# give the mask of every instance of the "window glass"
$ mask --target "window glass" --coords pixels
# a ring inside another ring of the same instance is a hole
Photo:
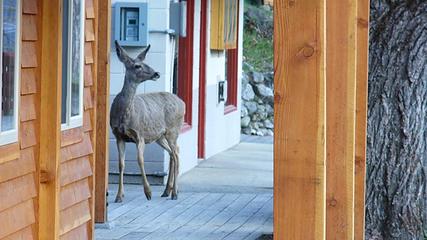
[[[17,9],[18,5],[16,0],[3,0],[3,14],[2,31],[3,35],[2,40],[2,95],[1,130],[2,132],[15,129],[16,117],[16,102],[17,100],[15,95],[16,87],[16,74],[15,63],[16,59],[17,27]]]
[[[67,101],[68,85],[67,81],[68,77],[68,47],[63,49],[62,58],[62,98],[61,119],[61,123],[64,124],[67,122]],[[62,25],[63,29],[62,34],[62,46],[68,46],[69,41],[68,34],[68,29],[69,23],[68,25],[69,11],[68,0],[63,0],[63,21]]]
[[[80,96],[81,92],[80,90],[80,86],[82,82],[82,46],[83,43],[82,22],[83,15],[82,10],[82,0],[72,0],[72,14],[72,50],[71,54],[72,56],[71,63],[72,67],[71,74],[71,116],[76,116],[80,114]]]
[[[178,94],[178,76],[179,67],[178,69],[179,51],[179,41],[180,37],[176,38],[175,37],[175,42],[173,42],[174,56],[173,69],[173,73],[172,80],[173,78],[172,87],[172,93],[174,94]]]
[[[236,23],[238,11],[237,10],[237,5],[238,1],[236,0],[225,0],[225,4],[224,25],[224,36],[225,48],[228,49],[234,49],[236,44],[237,44],[236,41],[235,37],[237,33]]]
[[[82,124],[82,119],[83,103],[82,99],[83,91],[83,84],[84,34],[84,0],[63,0],[63,27],[62,40],[63,44],[62,59],[62,100],[61,123],[66,125],[68,127],[75,127]]]

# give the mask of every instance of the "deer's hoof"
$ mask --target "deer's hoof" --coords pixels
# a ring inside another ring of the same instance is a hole
[[[151,192],[145,192],[145,193],[147,200],[151,200]]]
[[[121,196],[117,196],[115,200],[115,203],[121,203],[122,201],[122,197]]]
[[[171,200],[177,200],[178,198],[177,194],[173,194],[172,192]]]
[[[165,190],[163,194],[162,193],[161,197],[168,197],[169,195],[168,191]]]

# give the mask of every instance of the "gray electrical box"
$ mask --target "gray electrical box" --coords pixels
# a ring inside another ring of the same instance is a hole
[[[148,3],[144,2],[143,3],[129,2],[119,2],[114,5],[115,10],[114,11],[114,38],[118,41],[120,45],[125,46],[147,46],[149,33],[148,32]]]
[[[185,1],[178,2],[177,0],[172,0],[170,3],[170,29],[173,29],[178,36],[182,37],[186,37],[186,28],[187,20],[186,22],[187,16],[187,2]]]

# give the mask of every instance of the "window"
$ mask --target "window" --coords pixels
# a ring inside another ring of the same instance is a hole
[[[230,49],[226,50],[225,59],[225,75],[227,83],[227,96],[225,106],[225,114],[232,112],[236,110],[237,110],[237,99],[238,77],[238,50],[237,48],[235,49]]]
[[[215,50],[232,49],[236,48],[237,44],[238,20],[239,4],[239,0],[219,0],[211,2],[211,34],[210,39],[211,45],[211,49]]]
[[[17,131],[18,127],[18,93],[19,89],[18,85],[19,73],[19,28],[18,30],[20,9],[19,0],[1,0],[0,17],[1,21],[0,28],[2,35],[0,39],[0,44],[2,52],[1,61],[2,68],[1,69],[1,105],[0,128],[0,144],[7,144],[17,141],[18,137]]]
[[[173,87],[173,93],[177,94],[186,104],[186,113],[184,119],[184,125],[182,131],[190,130],[192,122],[192,105],[193,83],[193,46],[194,40],[193,36],[194,26],[194,0],[187,0],[187,17],[186,26],[187,32],[186,37],[179,37],[176,44],[177,48],[175,55],[174,64]]]
[[[239,27],[239,20],[237,16],[231,25],[233,26],[229,29],[235,29],[233,34],[229,34],[231,40],[228,42],[228,46],[226,40],[226,46],[232,47],[231,42],[234,41],[234,47],[229,49],[225,50],[225,75],[227,82],[227,95],[224,112],[226,114],[237,110],[238,73],[238,43],[239,37],[237,34]],[[237,5],[233,6],[229,9],[236,9],[237,13],[239,12],[239,0],[235,1]]]
[[[63,47],[62,56],[62,100],[61,121],[63,129],[71,128],[81,126],[83,123],[83,93],[84,49],[84,0],[63,0],[63,22],[62,43]]]

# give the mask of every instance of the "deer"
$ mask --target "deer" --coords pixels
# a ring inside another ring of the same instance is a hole
[[[135,58],[131,58],[125,50],[115,41],[116,52],[119,59],[126,68],[123,87],[112,102],[110,113],[110,126],[115,137],[119,155],[119,185],[115,203],[122,202],[124,196],[123,177],[125,165],[125,146],[126,142],[136,143],[138,163],[140,168],[145,195],[147,200],[151,200],[151,189],[144,168],[144,149],[146,144],[155,142],[168,152],[170,157],[169,166],[169,172],[166,187],[161,197],[168,197],[171,193],[171,199],[175,201],[178,197],[177,180],[179,172],[179,148],[177,142],[180,131],[184,121],[185,109],[185,104],[180,98],[173,94],[168,92],[156,92],[152,93],[136,94],[137,86],[146,81],[151,80],[155,81],[160,78],[160,74],[143,62],[150,48],[150,45],[143,49],[141,53]]]

